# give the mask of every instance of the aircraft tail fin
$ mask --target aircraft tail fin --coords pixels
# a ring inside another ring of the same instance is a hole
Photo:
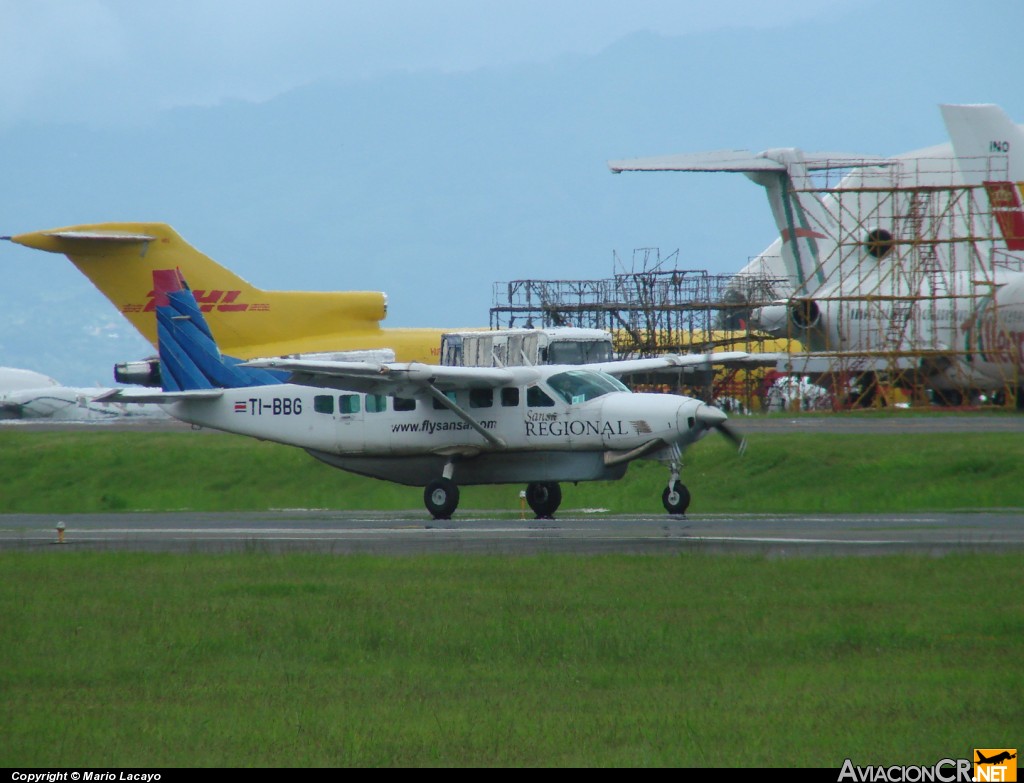
[[[1007,180],[1018,182],[1024,180],[1024,130],[1013,122],[1000,106],[993,104],[968,104],[964,105],[941,105],[940,109],[965,183],[971,185],[979,185],[986,181]]]
[[[179,268],[193,288],[195,296],[225,350],[245,358],[315,351],[341,350],[346,347],[345,335],[357,338],[358,347],[372,347],[381,334],[380,322],[386,316],[387,302],[383,292],[349,291],[322,292],[262,290],[188,244],[171,226],[158,223],[106,223],[65,227],[10,236],[12,242],[37,249],[66,255],[153,346],[157,344],[152,283],[153,271]],[[289,336],[283,340],[279,324],[289,324]]]
[[[835,280],[840,263],[838,255],[838,222],[826,207],[809,173],[816,171],[890,165],[889,159],[837,153],[807,153],[795,148],[769,150],[756,154],[746,150],[677,155],[609,162],[611,172],[634,171],[741,172],[766,189],[769,201],[782,241],[782,256],[796,296],[809,296]]]
[[[152,273],[162,388],[167,392],[244,387],[280,383],[285,379],[281,373],[240,366],[241,359],[222,355],[198,303],[178,269],[156,270]]]
[[[971,105],[941,105],[941,111],[951,139],[964,184],[984,187],[995,219],[1010,251],[1024,251],[1024,130],[1011,121],[1001,107],[993,104],[975,104]]]

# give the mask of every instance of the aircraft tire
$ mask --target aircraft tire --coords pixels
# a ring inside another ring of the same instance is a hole
[[[671,488],[666,487],[662,495],[662,501],[665,508],[669,514],[679,515],[684,514],[688,507],[691,498],[688,489],[680,482],[676,480]]]
[[[441,478],[429,483],[424,491],[424,502],[427,509],[435,519],[450,519],[459,502],[459,488],[451,479]]]
[[[538,519],[551,519],[561,503],[562,497],[560,485],[554,482],[535,482],[528,484],[526,492],[526,500]]]

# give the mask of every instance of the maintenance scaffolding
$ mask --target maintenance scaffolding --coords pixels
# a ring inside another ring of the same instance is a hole
[[[518,280],[494,284],[494,304],[490,312],[490,326],[495,329],[522,327],[542,328],[572,326],[611,331],[615,350],[619,358],[639,358],[671,353],[689,353],[728,350],[754,352],[779,349],[781,341],[746,328],[746,316],[753,307],[769,304],[785,293],[787,280],[756,275],[713,275],[704,270],[664,269],[667,264],[678,260],[678,249],[663,259],[658,248],[641,248],[634,251],[631,271],[622,271],[607,279],[583,280]],[[723,373],[678,372],[674,377],[664,373],[633,380],[639,387],[688,392],[706,399],[727,397],[740,405],[757,408],[765,373],[736,369]],[[615,266],[622,266],[616,254]]]
[[[771,390],[786,375],[792,388],[815,389],[815,401],[786,399],[785,406],[797,408],[932,402],[953,405],[980,399],[1012,405],[1020,385],[1018,361],[993,388],[991,377],[982,385],[974,375],[971,360],[977,350],[967,340],[973,322],[1010,275],[1024,273],[1024,259],[1006,250],[998,213],[991,208],[984,186],[933,184],[936,180],[959,181],[952,173],[958,161],[927,158],[851,175],[836,183],[826,178],[804,191],[819,199],[829,218],[827,249],[805,277],[817,281],[811,294],[801,294],[788,279],[767,274],[717,275],[701,269],[678,269],[678,250],[663,258],[657,248],[641,248],[633,252],[631,269],[618,271],[611,278],[590,280],[517,280],[494,284],[491,328],[573,326],[611,330],[617,352],[625,357],[717,350],[785,353],[774,369],[717,374],[703,393],[731,399],[751,409],[768,407]],[[750,312],[788,299],[785,333],[771,337],[748,328]],[[1005,157],[958,162],[978,169],[986,182],[1007,181]],[[757,257],[766,270],[782,268],[775,258]],[[813,353],[806,350],[812,337],[818,342]],[[694,392],[681,379],[674,387]]]

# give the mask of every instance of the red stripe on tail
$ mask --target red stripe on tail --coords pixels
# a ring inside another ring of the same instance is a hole
[[[1008,249],[1013,251],[1024,250],[1024,207],[1017,186],[1011,182],[984,181],[984,185],[994,214],[1007,245]]]

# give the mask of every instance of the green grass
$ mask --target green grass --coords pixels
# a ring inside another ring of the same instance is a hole
[[[28,432],[0,428],[0,513],[26,512],[57,513],[145,510],[261,510],[277,508],[422,509],[422,490],[356,476],[320,464],[300,450],[232,435],[201,433]],[[1016,434],[964,434],[866,435],[755,434],[742,458],[722,438],[710,436],[688,450],[683,478],[693,494],[692,513],[795,512],[820,513],[903,511],[1024,507],[1024,442]],[[662,512],[660,496],[669,474],[657,463],[639,462],[631,466],[625,480],[563,486],[563,509],[599,507],[622,513]],[[461,513],[476,509],[505,510],[518,516],[520,485],[462,487]]]
[[[182,556],[52,551],[0,554],[0,611],[5,642],[0,648],[0,767],[215,766],[840,766],[848,756],[857,764],[931,764],[943,757],[967,757],[974,746],[1013,746],[1024,729],[1024,604],[1019,555],[775,560],[725,556],[349,557],[298,555]]]
[[[161,555],[45,549],[0,554],[0,767],[215,766],[840,766],[847,756],[857,764],[922,764],[969,755],[973,747],[1013,746],[1024,730],[1024,591],[1019,554],[771,560],[752,556],[471,556]],[[39,433],[0,429],[0,512],[61,512],[148,509],[240,510],[295,507],[421,509],[421,490],[353,476],[318,463],[296,449],[210,433]],[[720,438],[710,437],[687,453],[694,512],[819,512],[1024,507],[1023,447],[1015,435],[757,435],[741,459]],[[658,465],[640,463],[620,482],[566,486],[564,506],[659,512],[666,472]],[[518,486],[464,488],[462,509],[518,509]]]

